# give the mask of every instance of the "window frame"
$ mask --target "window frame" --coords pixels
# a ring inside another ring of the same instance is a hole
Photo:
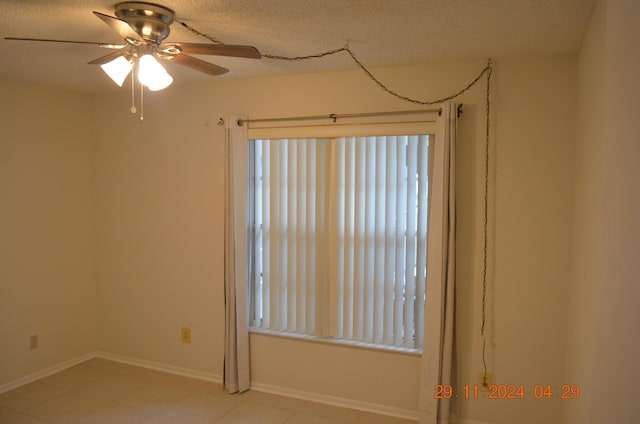
[[[344,125],[309,125],[309,123],[298,123],[298,125],[285,127],[274,125],[248,129],[246,138],[250,141],[257,139],[273,139],[304,138],[311,137],[332,138],[338,136],[365,135],[394,135],[423,134],[429,136],[429,163],[432,159],[432,143],[436,140],[435,119],[431,121],[409,122],[398,122],[394,120],[390,122],[361,123]],[[364,342],[353,340],[330,337],[320,337],[312,335],[278,331],[250,326],[249,331],[270,336],[282,337],[327,343],[332,343],[369,349],[408,353],[409,354],[420,354],[422,349],[411,348]],[[249,314],[253,314],[255,309],[251,299]],[[250,165],[251,173],[253,173],[254,167]]]

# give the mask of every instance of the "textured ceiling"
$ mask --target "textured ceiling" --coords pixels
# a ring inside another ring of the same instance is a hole
[[[306,55],[342,47],[347,42],[361,61],[369,67],[461,60],[576,53],[580,47],[595,0],[181,0],[157,0],[176,11],[176,18],[196,29],[228,44],[246,44],[256,46],[262,53],[291,56]],[[107,53],[96,46],[8,41],[4,37],[50,38],[120,43],[120,37],[91,13],[93,10],[113,16],[114,0],[0,0],[0,77],[36,82],[88,93],[118,89],[97,67],[85,63]],[[228,68],[230,72],[217,78],[240,78],[254,76],[356,68],[346,52],[332,56],[303,62],[287,62],[265,59],[257,60],[204,56],[199,57]],[[214,78],[170,63],[167,67],[178,83]],[[168,41],[209,42],[174,23]]]

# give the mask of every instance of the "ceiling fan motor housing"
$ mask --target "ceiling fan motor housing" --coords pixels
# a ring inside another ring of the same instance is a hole
[[[163,6],[151,3],[141,2],[125,2],[115,5],[115,13],[118,18],[128,23],[142,38],[148,42],[158,45],[170,34],[170,26],[174,19],[175,14],[173,10]]]

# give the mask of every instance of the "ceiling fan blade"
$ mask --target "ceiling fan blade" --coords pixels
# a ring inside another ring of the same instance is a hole
[[[162,58],[181,65],[189,67],[193,69],[207,74],[212,76],[216,76],[228,72],[228,69],[219,66],[184,54],[176,54],[178,55]]]
[[[127,46],[108,43],[94,42],[85,41],[63,40],[51,39],[29,38],[9,37],[5,37],[5,40],[20,41],[50,42],[62,43],[85,44],[92,45],[96,45],[103,48],[116,49],[121,49]]]
[[[121,56],[124,56],[124,52],[118,51],[114,52],[113,52],[101,57],[88,62],[88,64],[102,65],[108,63],[117,58]]]
[[[126,22],[124,20],[103,14],[99,12],[93,11],[94,14],[114,30],[127,41],[133,44],[143,44],[144,42],[143,38]]]
[[[253,46],[238,45],[216,44],[192,43],[172,43],[161,46],[163,47],[178,47],[183,53],[190,54],[212,55],[229,56],[235,57],[260,59],[262,57],[260,52]]]

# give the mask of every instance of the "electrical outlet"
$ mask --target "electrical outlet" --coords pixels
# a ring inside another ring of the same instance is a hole
[[[190,343],[191,341],[191,329],[188,327],[182,327],[181,330],[181,339],[183,343]]]
[[[489,387],[489,386],[493,384],[493,377],[492,373],[488,372],[482,372],[479,374],[480,388],[481,390],[488,391]]]
[[[37,349],[39,345],[38,340],[38,336],[36,335],[31,335],[29,339],[29,344],[30,350],[32,350]]]

